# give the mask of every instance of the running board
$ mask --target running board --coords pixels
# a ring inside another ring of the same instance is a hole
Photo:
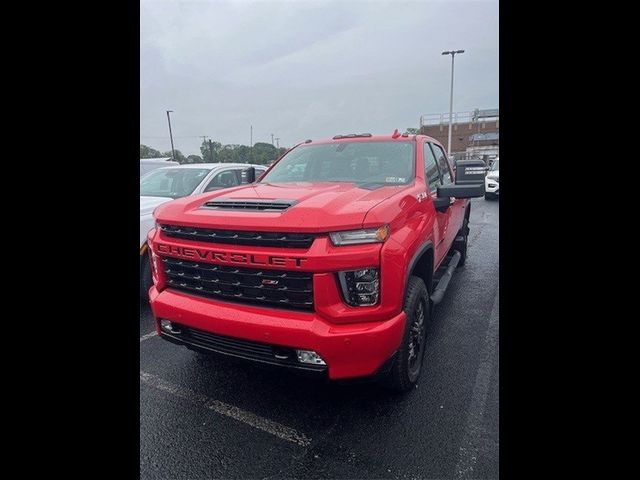
[[[441,277],[437,284],[436,288],[431,296],[431,300],[433,305],[437,305],[441,301],[448,286],[450,280],[459,262],[461,255],[459,251],[455,251],[450,260],[447,268],[445,272]]]

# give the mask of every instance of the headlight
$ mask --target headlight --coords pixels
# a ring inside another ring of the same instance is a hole
[[[338,274],[342,290],[346,303],[352,306],[370,306],[378,303],[380,290],[379,271],[377,268],[366,268],[361,270],[337,272]]]
[[[337,246],[371,243],[380,243],[385,241],[389,235],[389,225],[385,225],[378,228],[374,228],[358,230],[336,232],[330,233],[330,237],[333,244]]]

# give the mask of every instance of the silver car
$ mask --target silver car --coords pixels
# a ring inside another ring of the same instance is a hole
[[[201,163],[159,168],[148,173],[140,178],[140,270],[141,298],[146,299],[151,283],[150,269],[147,254],[146,235],[154,225],[153,212],[157,206],[174,199],[240,185],[247,182],[241,172],[249,167],[255,167],[255,179],[259,178],[266,170],[268,166],[236,163]]]

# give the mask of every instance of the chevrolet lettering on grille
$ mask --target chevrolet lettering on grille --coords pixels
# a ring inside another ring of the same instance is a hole
[[[289,257],[254,254],[233,253],[186,247],[163,244],[159,243],[156,247],[157,253],[177,256],[185,258],[204,260],[219,264],[240,264],[258,266],[262,266],[269,265],[293,268],[301,268],[306,259],[298,257]]]

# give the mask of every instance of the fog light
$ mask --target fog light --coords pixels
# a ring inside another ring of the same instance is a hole
[[[299,362],[304,363],[319,365],[326,365],[325,361],[314,351],[306,350],[296,350],[297,357]]]
[[[165,319],[161,319],[160,322],[161,330],[166,331],[164,332],[175,334],[179,334],[180,330],[174,328],[172,322],[170,321]]]

